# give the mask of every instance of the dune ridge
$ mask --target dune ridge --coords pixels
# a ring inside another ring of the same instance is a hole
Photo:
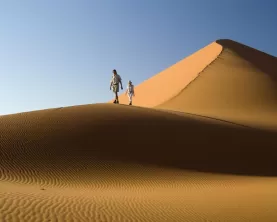
[[[136,86],[136,97],[133,99],[136,106],[170,110],[202,115],[263,129],[270,130],[277,130],[277,118],[275,118],[277,111],[277,59],[273,56],[235,41],[227,39],[220,39],[199,50],[190,56],[182,60],[147,80]],[[124,93],[119,96],[120,103],[128,104],[127,97]]]
[[[157,106],[159,108],[182,111],[192,113],[218,118],[259,128],[270,129],[277,130],[277,120],[276,116],[277,110],[277,58],[249,47],[229,40],[220,40],[216,41],[223,46],[223,51],[212,64],[208,67],[190,84],[185,87],[177,96],[173,97],[166,102]]]
[[[274,115],[276,104],[275,64],[276,58],[241,44],[228,40],[218,40],[138,86],[135,106],[121,105],[107,103],[57,108],[0,116],[0,221],[138,221],[199,221],[254,222],[258,221],[275,222],[277,217],[276,207],[277,203],[277,165],[276,161],[277,133],[275,129]],[[149,94],[149,89],[163,89],[168,84],[167,89]],[[249,85],[240,85],[241,78],[248,81]],[[231,81],[236,87],[228,86]],[[228,99],[229,105],[224,103]],[[122,101],[126,98],[121,95]]]
[[[140,84],[136,86],[136,96],[134,100],[137,106],[148,107],[153,107],[158,105],[168,100],[180,92],[183,88],[197,77],[199,73],[215,60],[222,50],[222,47],[218,44],[213,42],[208,45],[200,49],[196,52],[159,73],[146,80]],[[120,103],[124,104],[128,104],[128,98],[122,93],[119,97]],[[111,100],[110,103],[114,100]]]

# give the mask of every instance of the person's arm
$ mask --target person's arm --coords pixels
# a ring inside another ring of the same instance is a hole
[[[121,90],[123,90],[122,81],[121,76],[119,81],[121,86]]]
[[[133,96],[135,96],[135,91],[133,86]]]
[[[111,80],[110,83],[110,89],[111,91],[112,82]]]

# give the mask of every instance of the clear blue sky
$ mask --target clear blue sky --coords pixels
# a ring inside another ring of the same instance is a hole
[[[273,55],[277,56],[277,0],[146,0],[16,0],[0,0],[0,115],[42,109],[93,103],[105,102],[112,99],[113,95],[109,89],[109,83],[112,73],[112,69],[116,68],[123,79],[124,88],[129,78],[136,85],[165,69],[215,40],[222,38],[229,38],[246,44]]]

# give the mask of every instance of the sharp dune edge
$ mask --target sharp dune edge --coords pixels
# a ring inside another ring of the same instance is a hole
[[[187,85],[198,76],[198,74],[206,68],[210,64],[215,60],[222,50],[222,46],[214,42],[205,47],[197,51],[197,52],[178,62],[174,65],[168,68],[140,84],[135,88],[136,92],[136,96],[134,99],[136,105],[144,107],[154,107],[170,99],[175,96]],[[119,96],[120,103],[128,104],[128,98],[123,94]]]
[[[133,103],[138,106],[156,108],[171,111],[178,111],[207,116],[218,119],[226,120],[253,127],[272,130],[277,130],[277,58],[252,48],[231,40],[223,39],[214,42],[172,66],[135,87],[137,93]],[[119,98],[120,102],[126,104],[128,99],[123,93]]]
[[[135,106],[108,104],[97,104],[51,109],[0,116],[0,221],[240,221],[276,221],[277,191],[277,165],[275,157],[277,153],[276,110],[276,58],[230,40],[218,40],[141,84],[136,87],[137,96],[134,101]],[[128,102],[122,94],[119,101]]]
[[[171,98],[162,104],[158,104],[157,108],[186,112],[208,116],[247,125],[258,128],[271,129],[277,129],[277,61],[276,57],[271,56],[249,47],[229,40],[220,40],[216,42],[223,47],[221,54],[207,67],[199,75],[197,79],[189,84],[177,95]]]

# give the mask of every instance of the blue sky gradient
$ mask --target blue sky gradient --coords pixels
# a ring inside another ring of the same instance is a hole
[[[210,43],[218,39],[227,38],[235,40],[275,56],[277,55],[277,1],[272,0],[148,0],[25,0],[0,0],[0,88],[1,102],[0,115],[48,108],[105,102],[114,97],[109,89],[109,83],[112,73],[112,69],[116,68],[123,79],[124,88],[129,78],[136,85],[165,69]]]

